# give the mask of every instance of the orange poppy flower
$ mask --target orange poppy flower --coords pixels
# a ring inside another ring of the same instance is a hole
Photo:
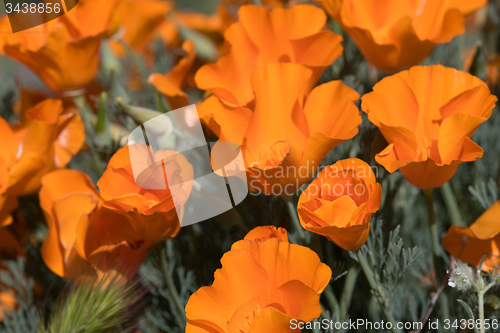
[[[324,236],[345,250],[352,251],[357,249],[365,243],[368,237],[371,217],[380,207],[382,192],[382,186],[376,182],[376,177],[369,165],[358,159],[346,159],[324,168],[301,195],[298,204],[298,213],[301,224],[305,229]]]
[[[388,73],[394,73],[418,64],[428,56],[437,44],[447,43],[465,31],[464,17],[487,4],[487,0],[457,1],[387,0],[315,0],[339,23],[355,42],[365,58],[377,68]]]
[[[257,227],[253,229],[249,232],[247,234],[244,238],[246,240],[250,240],[258,242],[265,241],[270,238],[275,238],[279,240],[277,241],[284,242],[288,242],[288,237],[286,229],[282,228],[277,228],[273,226],[263,226],[261,227]]]
[[[481,268],[484,271],[489,271],[500,264],[500,201],[498,201],[484,213],[469,227],[460,227],[452,226],[444,237],[442,243],[446,251],[459,259],[468,263],[473,266],[478,267],[481,260],[486,255]]]
[[[220,21],[221,25],[221,32],[224,32],[231,24],[235,23],[238,19],[238,11],[241,6],[253,4],[253,0],[221,0],[218,6],[216,14]],[[261,4],[269,8],[283,7],[292,1],[286,0],[262,0]]]
[[[192,66],[196,56],[196,54],[193,41],[188,40],[183,43],[182,48],[186,53],[184,57],[180,59],[176,65],[165,75],[159,74],[160,73],[151,74],[148,80],[149,83],[156,87],[160,92],[166,96],[172,110],[187,106],[189,103],[189,97],[182,89],[186,77]]]
[[[106,208],[116,211],[126,217],[135,230],[141,237],[155,241],[165,240],[176,235],[180,228],[179,217],[182,217],[183,211],[177,213],[175,203],[181,205],[185,203],[190,194],[193,178],[193,168],[182,154],[176,154],[165,163],[165,169],[160,169],[163,182],[163,172],[168,173],[167,179],[177,178],[182,185],[178,190],[179,192],[172,193],[170,188],[153,190],[141,188],[135,181],[128,145],[113,155],[104,173],[97,183]],[[153,170],[148,176],[154,177],[157,173]],[[167,150],[162,152],[168,154]]]
[[[53,170],[65,167],[72,157],[80,150],[84,143],[85,135],[82,121],[79,115],[69,112],[64,113],[61,101],[48,99],[21,113],[22,123],[13,129],[4,119],[0,117],[0,136],[5,144],[0,153],[0,226],[9,224],[12,220],[9,213],[17,206],[17,197],[36,192],[40,187],[40,180],[43,175]]]
[[[307,84],[311,87],[316,83],[323,71],[341,55],[343,49],[341,45],[342,37],[330,31],[323,30],[326,22],[326,16],[322,10],[310,5],[295,5],[288,9],[276,8],[270,12],[267,8],[251,5],[240,7],[238,13],[239,21],[229,27],[225,33],[225,39],[227,43],[227,55],[220,58],[216,64],[205,65],[196,73],[195,82],[200,89],[209,91],[227,103],[233,105],[244,106],[254,99],[250,78],[256,68],[268,64],[276,62],[290,62],[304,65],[313,71]]]
[[[129,278],[134,275],[145,258],[148,249],[157,244],[140,237],[131,225],[126,217],[119,213],[103,207],[103,201],[88,176],[81,172],[73,170],[59,170],[42,177],[42,188],[40,192],[40,203],[45,215],[49,230],[41,249],[43,259],[47,266],[56,274],[74,281],[91,276],[99,276],[104,273],[116,272]]]
[[[415,186],[424,189],[439,187],[449,180],[461,163],[475,160],[482,157],[484,151],[470,139],[478,126],[490,117],[497,98],[491,94],[486,84],[479,79],[467,73],[437,65],[425,67],[421,66],[415,67],[384,79],[374,86],[373,91],[363,96],[361,107],[368,115],[370,121],[378,127],[389,144],[383,151],[376,155],[376,161],[385,167],[391,173],[399,169],[408,181]]]
[[[233,142],[241,147],[251,190],[281,196],[291,196],[304,184],[312,178],[322,160],[328,152],[342,142],[351,138],[357,134],[361,119],[358,108],[353,104],[359,99],[359,94],[338,81],[332,81],[317,87],[310,92],[307,88],[313,74],[312,70],[297,64],[277,63],[257,68],[249,81],[255,94],[255,106],[253,110],[246,107],[231,108],[213,96],[208,99],[198,107],[199,116],[219,138],[220,142]]]
[[[35,73],[47,86],[58,92],[80,89],[84,87],[93,79],[97,72],[99,64],[99,51],[101,42],[105,36],[110,25],[111,12],[115,9],[118,0],[101,1],[97,0],[80,0],[78,6],[64,15],[52,21],[25,31],[12,34],[0,34],[0,53],[1,53],[22,63]],[[4,28],[8,23],[8,18],[4,16],[0,25]]]
[[[212,286],[201,288],[191,296],[186,306],[187,323],[186,332],[254,332],[258,333],[281,332],[291,332],[290,320],[295,319],[306,322],[318,317],[321,313],[318,296],[328,284],[332,274],[330,268],[321,262],[317,254],[308,248],[271,237],[257,241],[247,239],[234,243],[231,249],[221,259],[222,268],[216,271]]]
[[[123,0],[119,3],[113,18],[120,30],[118,33],[120,40],[124,42],[133,50],[137,52],[143,52],[146,45],[151,41],[158,29],[166,19],[167,13],[173,10],[174,4],[168,1],[154,0]],[[118,56],[125,56],[126,52],[122,45],[115,38],[109,42],[112,48]]]

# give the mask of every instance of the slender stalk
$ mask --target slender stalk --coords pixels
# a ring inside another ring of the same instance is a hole
[[[429,225],[431,240],[431,245],[433,256],[433,260],[435,275],[434,274],[436,288],[438,289],[443,280],[444,274],[443,266],[443,262],[440,253],[440,244],[438,235],[435,215],[433,203],[433,189],[428,189],[423,191],[424,192],[428,209]],[[444,293],[438,300],[440,312],[440,316],[443,321],[449,317],[448,301]]]
[[[166,253],[166,242],[162,241],[160,244],[160,258],[162,273],[163,273],[167,288],[174,303],[177,312],[179,316],[178,319],[184,329],[186,324],[187,320],[184,308],[181,301],[168,267],[168,263]]]
[[[478,292],[478,304],[479,310],[480,328],[480,333],[484,333],[485,332],[484,325],[484,293],[482,292]]]
[[[477,293],[478,299],[479,316],[480,322],[480,333],[485,333],[484,322],[485,318],[484,317],[484,296],[489,289],[493,287],[496,283],[497,282],[492,282],[485,287],[483,283],[482,282],[478,284],[480,286],[472,284],[475,288]],[[480,271],[478,271],[478,276],[480,273]]]
[[[426,199],[428,210],[429,224],[431,240],[431,244],[433,256],[433,260],[435,273],[436,285],[437,287],[441,283],[443,276],[443,267],[442,260],[440,254],[440,245],[437,231],[437,227],[433,205],[433,189],[428,189],[424,191]]]
[[[442,193],[452,224],[456,226],[465,226],[458,205],[457,201],[453,192],[453,190],[449,182],[442,185],[440,189]]]
[[[397,327],[396,321],[390,309],[388,304],[388,300],[384,299],[382,294],[380,296],[380,289],[373,275],[373,273],[365,258],[363,254],[360,250],[356,250],[355,252],[358,259],[360,265],[372,289],[375,293],[376,298],[382,309],[385,317],[387,321],[391,322],[392,326],[391,331],[394,333],[402,333]]]
[[[340,314],[340,309],[339,304],[332,290],[330,285],[328,284],[325,289],[323,293],[327,299],[329,303],[333,313],[338,314]]]
[[[360,272],[358,263],[352,259],[351,261],[346,278],[343,290],[340,301],[340,321],[344,321],[347,316],[348,311],[352,298],[353,293],[357,278]]]
[[[101,175],[104,171],[101,161],[97,152],[95,144],[93,140],[90,136],[96,135],[90,120],[90,114],[91,112],[87,103],[84,95],[79,95],[74,97],[73,96],[73,100],[79,109],[84,125],[85,133],[86,131],[86,136],[85,140],[87,144],[90,148],[91,155],[96,168]]]
[[[156,101],[156,109],[161,113],[165,113],[166,111],[163,106],[161,93],[157,92],[156,93],[155,99]]]
[[[306,236],[303,229],[301,225],[297,214],[297,210],[294,204],[293,203],[291,198],[285,198],[286,203],[288,212],[293,226],[298,235],[299,238],[302,244],[306,246],[307,242]]]
[[[320,319],[314,319],[313,322],[313,326],[312,333],[317,333],[321,332],[319,330],[319,328],[317,328],[315,324],[320,321],[318,320]]]

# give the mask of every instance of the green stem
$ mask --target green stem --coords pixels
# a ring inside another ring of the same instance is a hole
[[[179,320],[183,328],[185,327],[187,320],[184,308],[181,301],[168,267],[168,263],[166,253],[166,241],[162,241],[160,244],[160,255],[161,267],[168,290],[173,301],[178,315]]]
[[[353,293],[357,278],[359,274],[359,266],[357,262],[353,260],[351,261],[346,278],[343,290],[340,301],[340,321],[344,321],[346,319],[348,311],[352,298]]]
[[[452,188],[449,181],[440,187],[447,209],[448,213],[450,217],[452,224],[460,227],[465,225],[461,216],[457,201]]]
[[[102,165],[101,161],[97,152],[95,144],[93,140],[90,136],[96,135],[94,129],[90,119],[90,115],[91,111],[85,99],[85,95],[79,95],[72,98],[75,104],[79,109],[84,124],[84,128],[86,133],[86,137],[85,140],[90,149],[91,155],[96,168],[100,175],[104,174],[104,169]]]
[[[481,282],[479,286],[475,285],[474,286],[476,290],[478,298],[479,317],[480,321],[480,333],[484,333],[485,332],[484,323],[485,318],[484,317],[484,296],[489,289],[496,285],[496,281],[492,282],[486,286]],[[478,270],[478,275],[480,275],[480,270]]]
[[[162,96],[160,92],[156,92],[156,105],[157,111],[159,111],[161,113],[165,113],[166,111],[163,106],[162,100]]]
[[[485,332],[484,325],[484,291],[480,291],[482,292],[478,292],[478,304],[479,310],[480,328],[480,333],[484,333]]]
[[[319,333],[319,329],[316,327],[315,323],[320,321],[318,319],[314,319],[313,322],[313,326],[312,333]]]
[[[287,209],[293,226],[298,235],[299,238],[302,244],[305,245],[307,244],[307,240],[303,229],[301,225],[297,214],[297,210],[291,198],[286,198],[285,200],[287,205]]]
[[[327,299],[333,313],[339,315],[340,313],[340,309],[339,304],[332,290],[330,285],[328,284],[325,289],[323,293]]]
[[[443,265],[442,259],[440,253],[440,244],[437,230],[437,226],[434,209],[433,202],[433,189],[425,189],[424,192],[426,199],[427,206],[428,210],[429,226],[431,239],[431,245],[433,256],[433,262],[435,274],[435,283],[437,289],[439,287],[444,276]],[[443,321],[449,317],[448,301],[443,292],[438,301],[440,310],[440,316]]]
[[[383,311],[385,317],[387,321],[391,322],[392,326],[391,331],[394,333],[402,333],[397,327],[396,321],[389,307],[388,300],[384,298],[384,295],[381,295],[380,289],[373,275],[373,273],[365,258],[363,253],[359,249],[355,251],[355,252],[358,259],[359,263],[370,286],[375,294],[377,300]]]
[[[440,244],[438,236],[437,227],[433,205],[433,189],[428,189],[424,191],[426,199],[428,209],[429,227],[430,228],[431,244],[433,256],[434,269],[435,271],[436,286],[439,286],[442,280],[443,276],[443,267],[442,260],[440,254]]]

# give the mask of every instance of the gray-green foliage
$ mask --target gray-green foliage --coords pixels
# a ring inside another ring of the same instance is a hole
[[[405,249],[403,241],[399,234],[400,230],[399,226],[389,232],[389,237],[386,239],[382,222],[378,221],[373,224],[367,241],[365,245],[359,249],[360,254],[366,258],[369,266],[373,273],[374,278],[378,286],[378,290],[372,290],[373,295],[384,303],[396,313],[401,314],[401,310],[410,304],[408,299],[403,305],[396,300],[405,293],[399,287],[405,275],[411,268],[419,266],[419,258],[421,251],[416,247]],[[352,259],[357,261],[358,259],[354,252],[350,252]],[[415,284],[415,278],[408,274],[408,278],[413,279]],[[413,282],[406,281],[406,287]],[[410,297],[412,295],[404,295]]]
[[[5,314],[3,321],[3,328],[0,326],[0,333],[38,333],[37,327],[40,321],[40,316],[39,311],[33,302],[33,290],[35,282],[33,278],[26,276],[24,272],[25,268],[25,259],[20,257],[16,260],[4,260],[2,263],[6,270],[0,270],[0,290],[14,294],[17,304],[17,308]]]
[[[159,248],[155,250],[142,266],[139,274],[143,281],[148,287],[151,298],[151,305],[147,309],[139,324],[140,332],[147,333],[157,333],[159,329],[165,332],[178,333],[184,332],[184,324],[176,314],[174,302],[168,291],[163,274],[160,268],[159,257],[158,251],[163,250]],[[175,252],[173,241],[166,241],[166,255],[168,263],[169,274],[173,277],[174,282],[179,281],[176,285],[181,303],[185,305],[193,292],[196,291],[196,284],[194,272],[187,270],[178,263],[178,256]]]

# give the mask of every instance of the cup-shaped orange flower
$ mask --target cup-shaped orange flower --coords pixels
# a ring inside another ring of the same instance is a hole
[[[120,45],[120,41],[125,42],[134,52],[143,52],[147,47],[147,43],[151,42],[154,35],[159,33],[158,29],[166,18],[167,13],[173,9],[174,5],[172,2],[159,0],[121,0],[113,16],[114,22],[119,28],[118,35],[118,40],[111,40],[111,45],[118,56],[126,56],[126,50]]]
[[[21,113],[22,122],[17,127],[10,126],[4,119],[0,117],[0,137],[4,143],[0,153],[0,226],[11,223],[10,213],[17,205],[17,197],[36,192],[41,186],[40,180],[43,175],[53,170],[65,167],[73,155],[79,151],[84,143],[85,135],[82,121],[80,116],[70,111],[64,111],[61,101],[48,99]]]
[[[41,250],[43,259],[47,266],[57,275],[76,281],[80,278],[96,277],[106,273],[114,273],[130,278],[135,274],[145,258],[148,249],[156,244],[143,238],[134,230],[126,217],[117,212],[103,207],[103,201],[89,178],[84,173],[73,170],[59,170],[42,177],[42,188],[40,192],[40,203],[45,215],[49,230]]]
[[[222,0],[219,4],[217,9],[217,13],[219,18],[221,22],[221,29],[223,33],[230,25],[238,20],[238,9],[242,6],[246,5],[253,4],[253,0]],[[260,4],[269,8],[284,7],[291,1],[287,0],[264,0]]]
[[[217,63],[203,66],[196,74],[195,79],[197,86],[201,89],[209,91],[227,103],[233,105],[244,106],[254,99],[250,78],[256,68],[268,64],[278,62],[287,62],[301,64],[311,69],[313,73],[308,80],[310,87],[316,83],[323,71],[341,55],[343,49],[341,45],[342,37],[330,31],[324,30],[326,16],[321,9],[310,5],[294,5],[288,9],[276,8],[270,11],[265,7],[247,5],[242,7],[238,10],[239,21],[228,28],[225,33],[225,39],[227,43],[227,55],[220,58]]]
[[[486,0],[457,1],[449,0],[440,1],[404,0],[315,0],[339,23],[355,42],[361,52],[367,60],[380,70],[391,74],[418,64],[428,56],[437,44],[450,42],[454,37],[465,32],[464,17],[487,4]]]
[[[216,332],[220,333],[241,332],[267,333],[272,332],[292,332],[290,321],[294,319],[306,322],[318,317],[321,313],[318,296],[328,284],[332,274],[330,268],[321,262],[317,254],[308,248],[280,240],[269,234],[270,238],[262,237],[257,240],[247,239],[234,243],[231,249],[221,258],[222,268],[216,271],[212,286],[201,288],[191,296],[186,306],[187,323],[186,332]],[[277,234],[284,234],[278,230]]]
[[[82,89],[93,79],[97,72],[99,64],[99,51],[101,43],[110,26],[112,12],[115,8],[118,0],[101,1],[97,0],[80,0],[75,8],[57,19],[36,27],[17,33],[0,35],[0,53],[21,62],[37,75],[47,86],[58,92]],[[3,28],[8,25],[8,18],[4,16],[0,24]]]
[[[461,163],[475,160],[482,157],[484,150],[470,139],[478,127],[490,117],[497,99],[489,90],[486,84],[478,78],[467,73],[437,65],[431,66],[418,66],[383,79],[374,86],[373,91],[363,96],[361,107],[368,115],[370,121],[379,128],[389,145],[374,158],[391,173],[399,169],[408,181],[415,186],[424,189],[436,188],[447,182],[453,175]]]
[[[181,58],[175,66],[168,73],[164,75],[157,73],[151,74],[147,81],[151,84],[163,94],[165,95],[170,105],[171,109],[175,110],[176,109],[187,106],[189,103],[189,97],[182,89],[185,79],[191,68],[195,59],[196,55],[194,48],[194,42],[189,40],[183,43],[182,48],[185,52],[185,56]]]
[[[355,103],[360,95],[337,80],[320,85],[311,91],[307,88],[314,71],[301,65],[293,64],[276,63],[257,68],[251,78],[251,86],[255,94],[255,106],[251,108],[243,107],[231,108],[213,95],[198,107],[199,116],[219,138],[220,142],[232,142],[241,146],[251,190],[279,196],[291,196],[304,184],[311,180],[325,155],[340,143],[355,136],[361,123],[361,117]]]
[[[163,240],[175,236],[180,228],[180,219],[183,213],[176,210],[176,204],[181,205],[186,201],[190,194],[193,178],[193,169],[191,165],[183,155],[174,153],[172,158],[158,166],[161,173],[161,181],[165,182],[164,172],[168,179],[176,179],[181,186],[176,188],[178,192],[173,193],[167,185],[165,189],[146,189],[139,186],[135,179],[128,145],[113,155],[104,173],[97,183],[104,202],[104,206],[121,214],[127,219],[138,234],[144,238],[155,241]],[[147,176],[157,177],[158,173],[151,169],[151,174],[143,173]]]
[[[485,257],[481,269],[484,271],[490,271],[496,266],[500,265],[500,201],[498,201],[485,212],[469,227],[462,227],[452,226],[444,237],[442,241],[443,246],[447,252],[459,259],[473,266],[478,267],[484,255]]]
[[[324,236],[345,250],[352,251],[357,249],[365,243],[368,237],[371,217],[380,207],[382,188],[380,184],[376,182],[375,174],[368,164],[358,159],[346,159],[324,168],[300,196],[298,204],[298,213],[301,225],[307,230]]]

